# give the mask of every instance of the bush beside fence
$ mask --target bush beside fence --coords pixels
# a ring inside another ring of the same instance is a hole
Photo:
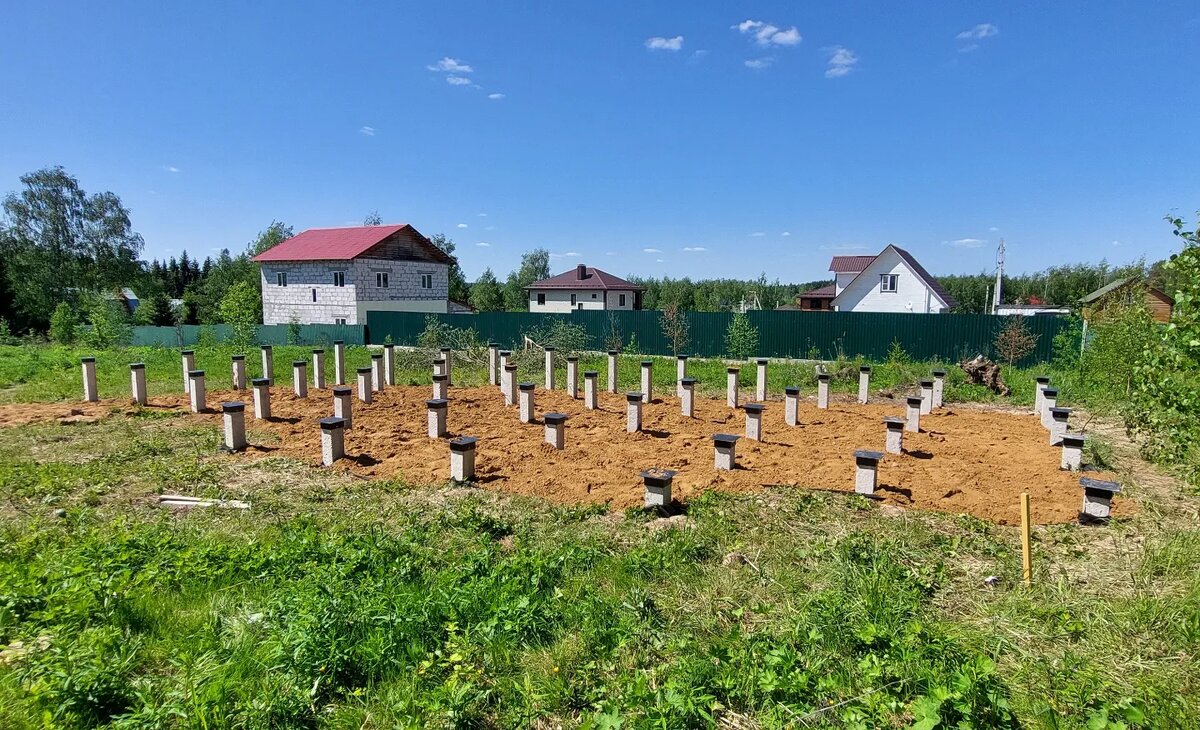
[[[941,314],[937,315],[778,311],[751,311],[747,316],[759,332],[757,355],[765,357],[834,359],[839,355],[884,359],[895,341],[911,356],[917,359],[961,360],[980,354],[995,358],[995,336],[1011,318],[977,314]],[[636,351],[645,355],[672,355],[671,343],[662,332],[659,311],[580,311],[564,314],[492,312],[469,315],[433,315],[399,312],[367,312],[368,341],[374,345],[389,341],[401,345],[414,345],[430,316],[453,327],[474,329],[482,341],[495,341],[507,348],[521,348],[524,334],[557,318],[585,327],[591,350],[605,350],[615,330],[625,347],[636,337]],[[733,315],[727,312],[686,312],[690,339],[682,354],[716,357],[726,355],[725,335]],[[1054,337],[1069,326],[1068,319],[1056,317],[1022,317],[1029,331],[1038,337],[1035,348],[1019,365],[1052,359]]]

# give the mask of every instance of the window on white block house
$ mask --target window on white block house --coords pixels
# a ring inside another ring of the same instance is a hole
[[[345,287],[345,272],[341,271],[332,271],[333,281],[333,285],[336,287]]]
[[[624,307],[626,304],[626,295],[624,294],[620,294],[619,297],[619,306]]]
[[[430,273],[422,273],[421,276],[421,289],[433,289],[433,275]]]
[[[596,293],[592,293],[591,296],[592,299],[597,299],[597,295]]]
[[[317,300],[317,291],[314,287],[311,291],[312,293],[312,301],[315,303]]]
[[[376,284],[377,288],[388,288],[389,284],[389,277],[388,272],[376,272]]]
[[[545,293],[537,293],[537,301],[538,305],[545,305],[546,299]]]
[[[277,272],[277,285],[283,287],[287,286],[287,272]]]
[[[570,296],[571,305],[574,306],[577,302],[577,295],[573,293]]]
[[[335,318],[335,325],[345,325],[347,322],[346,318]]]
[[[880,292],[897,292],[898,288],[898,274],[881,274]]]

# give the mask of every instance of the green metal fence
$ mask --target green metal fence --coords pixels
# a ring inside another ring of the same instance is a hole
[[[937,315],[782,311],[752,311],[747,316],[759,332],[758,356],[799,358],[811,355],[830,360],[840,354],[881,360],[895,341],[913,358],[957,360],[980,354],[995,358],[994,337],[1011,318],[977,314],[941,314]],[[635,337],[638,354],[667,355],[673,351],[661,328],[659,311],[579,311],[565,314],[492,312],[473,315],[436,315],[396,312],[367,312],[368,342],[414,345],[429,316],[455,327],[475,329],[481,341],[495,341],[508,348],[520,347],[525,334],[557,318],[584,326],[592,349],[603,350],[614,335],[627,347]],[[725,355],[725,335],[733,314],[726,312],[688,312],[689,339],[685,354],[703,356]],[[1023,317],[1024,323],[1037,339],[1035,350],[1023,361],[1029,363],[1051,359],[1053,338],[1068,326],[1068,320],[1057,317]]]
[[[280,345],[291,344],[314,345],[329,345],[336,340],[343,340],[346,344],[357,345],[365,344],[365,328],[360,325],[336,325],[315,324],[298,326],[295,338],[289,335],[290,325],[263,325],[258,328],[256,340],[259,344]],[[223,342],[231,339],[231,329],[225,325],[185,325],[178,327],[133,326],[133,346],[187,347],[206,341]]]

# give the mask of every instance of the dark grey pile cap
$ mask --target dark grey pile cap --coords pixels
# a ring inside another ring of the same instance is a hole
[[[430,399],[425,401],[428,409],[439,409],[448,407],[448,399]]]
[[[543,420],[548,425],[559,425],[566,421],[568,417],[568,414],[554,412],[556,413],[547,413],[543,415]]]
[[[345,425],[345,419],[338,417],[327,417],[319,419],[318,422],[322,430],[330,430],[343,429]]]
[[[798,396],[800,392],[800,388],[795,386],[788,386],[784,389],[786,395]]]
[[[468,436],[460,436],[453,439],[448,442],[451,450],[457,452],[462,452],[472,450],[476,447],[477,438]]]
[[[627,392],[626,394],[628,402],[641,402],[643,395],[641,392]]]
[[[535,385],[531,382],[523,382],[518,384],[519,389],[523,391],[530,391],[534,389]]]
[[[865,461],[878,461],[884,457],[884,453],[880,452],[868,450],[855,450],[854,453],[856,460]]]
[[[741,437],[733,434],[715,433],[717,434],[713,434],[712,438],[716,446],[731,446]]]
[[[639,472],[639,476],[642,477],[646,486],[654,488],[662,488],[670,485],[673,477],[677,474],[677,471],[659,468],[653,468]]]
[[[243,412],[245,408],[245,404],[239,401],[237,402],[222,402],[222,408],[223,412]]]
[[[743,405],[743,409],[747,412],[753,414],[761,414],[765,408],[765,404],[757,403],[747,403]]]
[[[1082,477],[1080,481],[1081,486],[1088,492],[1120,493],[1121,489],[1120,485],[1114,481],[1101,480],[1087,477]]]

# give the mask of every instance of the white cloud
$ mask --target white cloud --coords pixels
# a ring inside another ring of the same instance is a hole
[[[993,226],[989,228],[990,233],[991,232],[996,232],[1000,229],[998,227],[994,226]]]
[[[682,250],[685,252],[702,252],[707,251],[707,248],[702,246],[697,246],[693,247],[684,247]]]
[[[361,135],[370,136],[375,136],[376,131],[374,127],[368,126],[362,126],[359,131]]]
[[[490,247],[491,245],[490,243],[481,241],[474,244],[478,247]]]
[[[781,236],[782,237],[788,237],[791,235],[790,231],[784,231],[780,234]]]
[[[559,253],[551,253],[550,256],[552,258],[576,258],[580,257],[580,253],[571,251],[573,252]]]
[[[819,250],[836,251],[853,251],[866,250],[868,247],[864,245],[854,244],[828,244],[819,246]]]
[[[961,32],[955,37],[959,40],[971,40],[987,38],[998,34],[998,28],[994,25],[990,23],[983,23],[977,25],[970,29]]]
[[[657,258],[656,261],[658,263],[663,263],[664,261],[665,260],[661,258]]]
[[[497,226],[491,225],[485,227],[485,230],[490,230],[488,231],[494,230],[497,228],[495,227]]]
[[[758,231],[750,233],[750,237],[763,237],[767,234],[764,232]]]
[[[446,77],[447,83],[458,86],[469,85],[472,83],[470,79],[462,76],[451,75]]]
[[[773,64],[774,59],[770,57],[762,57],[764,58],[752,59],[748,59],[744,61],[744,65],[748,68],[755,69],[763,69],[768,67]]]
[[[614,252],[610,251],[605,253],[606,256],[614,256],[617,254]]]
[[[488,93],[488,99],[493,100],[499,100],[503,99],[507,96],[502,93]]]
[[[462,229],[468,228],[468,224],[463,223],[459,223],[455,225],[457,228]]]
[[[659,249],[655,248],[643,248],[643,252],[647,253],[651,253],[658,254],[656,253],[661,253],[663,252]]]
[[[652,50],[657,50],[678,51],[682,49],[684,40],[684,36],[681,35],[670,38],[662,37],[654,37],[648,38],[645,42],[645,48]]]
[[[850,73],[858,62],[858,58],[854,52],[849,49],[839,46],[830,49],[830,57],[828,61],[828,67],[825,73],[826,78],[838,78],[846,75]]]
[[[960,53],[968,53],[973,51],[979,48],[979,45],[976,43],[972,43],[959,48],[958,51]]]
[[[457,59],[448,57],[444,57],[435,64],[427,66],[428,70],[435,71],[457,73],[473,73],[473,68],[469,65]]]
[[[477,217],[488,217],[488,214],[484,212],[479,212],[481,213],[477,213]]]
[[[754,20],[747,20],[730,27],[745,35],[752,34],[757,44],[764,47],[775,46],[793,46],[799,44],[802,40],[802,36],[794,25],[786,29],[782,29],[770,23]]]
[[[693,51],[690,57],[691,61],[697,62],[707,56],[711,51],[704,49]]]
[[[1121,242],[1118,240],[1113,240],[1111,243],[1112,246],[1120,246]]]
[[[174,166],[168,166],[164,166],[163,170],[173,173],[179,173],[180,169]]]
[[[987,242],[976,238],[962,238],[947,242],[949,245],[960,248],[979,248]]]

